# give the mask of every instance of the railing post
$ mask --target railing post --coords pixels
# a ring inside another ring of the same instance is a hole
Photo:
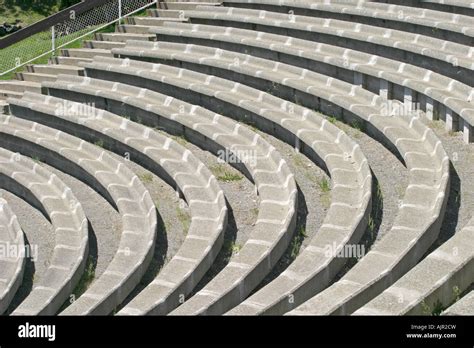
[[[119,26],[121,24],[122,14],[122,0],[118,0],[118,15],[119,19],[118,22]]]
[[[54,24],[51,28],[52,38],[52,56],[56,55],[55,54],[55,29]]]

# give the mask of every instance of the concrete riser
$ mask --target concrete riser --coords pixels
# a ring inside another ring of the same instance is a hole
[[[474,76],[469,70],[459,66],[455,67],[451,64],[446,62],[399,49],[375,44],[364,41],[355,40],[337,36],[292,29],[280,28],[258,24],[246,23],[231,21],[201,19],[197,18],[193,18],[189,21],[194,24],[229,26],[245,29],[267,32],[281,35],[290,36],[306,40],[335,45],[377,55],[388,58],[404,62],[430,70],[432,70],[456,80],[472,86],[474,85]]]
[[[469,46],[474,46],[474,38],[457,32],[445,30],[439,28],[433,31],[433,27],[414,24],[401,21],[391,21],[384,19],[375,18],[371,16],[363,16],[344,13],[328,12],[320,10],[316,10],[285,6],[262,4],[239,3],[230,1],[223,4],[227,7],[231,7],[260,10],[289,14],[291,10],[294,15],[309,16],[319,18],[329,18],[337,20],[347,21],[353,23],[358,23],[386,28],[408,32],[436,38]]]

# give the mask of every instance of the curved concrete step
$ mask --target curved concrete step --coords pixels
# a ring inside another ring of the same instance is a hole
[[[54,81],[56,77],[56,75],[31,72],[17,72],[16,75],[16,79],[20,80],[21,81],[28,81],[40,83],[44,81]]]
[[[470,292],[455,303],[443,312],[442,315],[473,315],[474,313],[474,291],[470,291]]]
[[[96,49],[100,49],[109,50],[113,48],[121,47],[125,45],[125,42],[109,41],[103,41],[99,38],[95,40],[85,40],[84,43],[84,48]]]
[[[144,34],[149,35],[149,31],[147,30],[151,27],[149,25],[129,24],[125,24],[117,27],[117,33],[138,34]]]
[[[405,272],[411,267],[402,263],[413,263],[420,258],[437,236],[444,213],[447,197],[447,190],[449,181],[448,158],[439,141],[428,129],[417,120],[410,117],[389,118],[383,116],[376,118],[377,112],[380,116],[383,99],[361,89],[331,80],[327,82],[317,82],[320,78],[329,79],[320,75],[314,75],[308,71],[248,56],[207,48],[184,46],[183,50],[202,64],[206,64],[206,70],[218,75],[235,77],[236,73],[245,75],[238,81],[256,85],[266,86],[260,82],[264,79],[283,86],[290,86],[298,91],[305,92],[313,91],[311,95],[329,100],[359,116],[362,120],[367,120],[388,138],[393,137],[392,144],[402,145],[398,149],[410,170],[428,170],[434,174],[432,185],[427,185],[422,175],[412,175],[411,182],[400,210],[397,229],[401,226],[411,231],[408,235],[416,241],[412,248],[402,251],[398,254],[383,252],[384,261],[378,264],[386,269],[383,278],[388,282],[383,285],[379,282],[368,285],[361,281],[359,285],[363,284],[373,291],[378,286],[380,291],[390,284],[391,279],[397,278],[389,272]],[[211,84],[211,79],[176,68],[173,72],[171,67],[162,68],[158,65],[129,61],[127,74],[131,75],[151,78],[152,74],[144,70],[147,65],[151,71],[168,71],[168,77],[156,75],[155,80],[171,85],[175,88],[179,86],[179,82],[173,82],[169,76],[179,76],[182,88],[188,93],[200,82],[205,85]],[[424,211],[422,219],[420,215],[417,221],[413,221],[413,211],[408,213],[409,209]],[[283,91],[279,88],[280,93],[293,99],[295,94],[290,91]],[[309,99],[303,97],[300,102],[304,105],[313,102]],[[139,55],[143,58],[151,57],[145,50]],[[93,63],[87,66],[87,71],[97,69]],[[356,113],[354,105],[366,105]],[[346,93],[338,92],[336,87],[347,89]],[[377,252],[368,255],[366,260],[371,260]],[[429,132],[432,140],[424,144]],[[115,72],[114,67],[109,64],[107,69]],[[112,59],[101,59],[102,62],[112,62]],[[334,95],[344,95],[344,101]],[[379,277],[380,273],[374,271],[373,276]],[[351,95],[360,99],[349,100]],[[392,237],[400,232],[390,233]],[[432,197],[428,200],[425,193]],[[403,238],[397,242],[403,244]],[[376,124],[372,119],[379,119]],[[366,264],[371,261],[366,261],[361,264]],[[222,69],[222,73],[215,70]],[[230,76],[229,71],[235,73]],[[383,248],[384,243],[378,245]],[[377,105],[376,100],[382,103]],[[165,54],[163,48],[160,52]],[[329,86],[335,87],[333,91]],[[174,55],[175,59],[181,59]],[[420,127],[414,130],[414,126]],[[354,301],[351,305],[356,305]]]
[[[135,25],[157,26],[161,26],[162,25],[166,22],[185,22],[189,21],[185,18],[159,17],[126,17],[125,19],[125,23]]]
[[[23,280],[23,276],[25,264],[25,246],[23,232],[14,213],[10,209],[8,204],[4,199],[0,198],[0,242],[8,251],[11,247],[15,249],[15,253],[3,253],[0,257],[0,314],[5,312],[21,284]]]
[[[402,115],[396,118],[383,115],[382,111],[384,99],[362,89],[309,71],[266,60],[221,51],[217,60],[213,54],[200,61],[213,62],[213,72],[222,67],[222,75],[238,79],[240,73],[240,81],[258,86],[262,89],[270,88],[289,99],[297,98],[302,105],[314,107],[315,99],[319,107],[323,108],[323,100],[327,100],[334,116],[342,117],[349,122],[356,120],[364,122],[373,129],[369,131],[400,153],[412,173],[410,183],[400,207],[400,212],[392,232],[383,240],[390,240],[389,236],[402,235],[398,230],[406,231],[406,239],[400,238],[395,242],[401,247],[405,242],[413,241],[412,246],[406,250],[401,249],[397,252],[384,252],[383,261],[378,263],[378,267],[388,267],[382,272],[373,272],[373,276],[378,277],[383,274],[382,279],[388,283],[377,282],[368,284],[362,281],[360,285],[366,289],[381,291],[414,265],[437,237],[445,210],[449,183],[449,160],[440,142],[429,129],[417,119],[410,116]],[[196,98],[189,94],[197,80],[209,86],[211,79],[202,74],[167,66],[135,61],[97,57],[93,63],[85,64],[88,75],[107,79],[124,80],[130,83],[155,89],[160,88],[167,90],[181,88],[191,98]],[[208,52],[208,48],[200,47],[194,50],[188,47],[187,52],[197,56],[199,49]],[[334,109],[334,104],[341,108],[338,115]],[[159,74],[169,75],[168,79]],[[375,254],[364,259],[370,260]],[[236,57],[240,63],[235,65]],[[229,70],[235,74],[229,76]],[[285,86],[292,87],[286,91]],[[271,82],[266,85],[262,81]],[[159,73],[154,77],[154,71]]]
[[[227,210],[224,194],[218,185],[217,180],[203,164],[187,150],[174,141],[146,127],[105,111],[91,107],[87,110],[80,111],[82,104],[68,101],[69,109],[79,111],[72,114],[61,114],[56,106],[63,104],[65,100],[49,96],[26,94],[23,99],[36,103],[33,110],[38,113],[33,117],[28,114],[28,119],[47,125],[90,141],[102,140],[107,147],[121,155],[125,153],[130,154],[130,159],[155,172],[179,192],[187,200],[191,214],[191,223],[184,242],[177,253],[160,272],[154,281],[149,285],[119,312],[125,314],[163,314],[179,305],[180,295],[189,293],[195,286],[212,264],[222,245],[227,218]],[[82,82],[80,77],[76,83]],[[59,79],[55,86],[61,83]]]
[[[286,289],[265,297],[259,310],[281,312],[289,310],[328,285],[330,281],[340,270],[346,260],[332,255],[326,256],[324,250],[329,241],[334,242],[338,249],[358,242],[367,225],[370,209],[371,187],[371,176],[367,161],[357,145],[348,138],[344,133],[310,110],[255,89],[229,81],[208,76],[191,81],[189,77],[161,74],[158,69],[146,71],[146,75],[165,82],[171,86],[161,89],[184,101],[188,98],[198,99],[190,93],[199,93],[200,104],[212,110],[253,124],[262,130],[274,134],[294,146],[323,168],[328,168],[333,187],[331,207],[321,229],[311,244],[312,248],[308,249],[279,282],[284,282]],[[287,302],[288,294],[293,294],[293,302]],[[184,93],[177,93],[177,87],[184,87]],[[137,71],[132,67],[127,67],[130,72]],[[148,55],[145,51],[141,51],[144,57]],[[294,275],[287,278],[287,274]]]
[[[9,112],[8,103],[6,101],[2,100],[0,100],[0,114],[8,114]]]
[[[156,41],[156,37],[154,35],[141,33],[123,33],[118,32],[114,33],[95,33],[95,40],[99,41],[112,42],[117,42],[124,43],[128,40],[135,40],[152,41]],[[99,48],[105,48],[103,47],[96,47]]]
[[[67,74],[74,75],[78,75],[83,76],[83,68],[76,66],[61,64],[38,64],[36,65],[27,65],[27,71],[31,73],[37,73],[49,75]]]
[[[299,281],[285,282],[293,288],[279,294],[283,304],[287,295],[296,288],[306,287],[296,291],[294,305],[299,304],[319,288],[324,287],[343,265],[346,260],[335,258],[332,254],[328,257],[322,252],[330,239],[339,247],[343,247],[348,244],[357,243],[366,226],[370,209],[371,187],[371,176],[367,161],[357,145],[348,138],[344,133],[314,112],[257,90],[217,78],[211,79],[206,78],[207,84],[202,88],[207,91],[207,95],[217,97],[206,101],[201,97],[201,104],[216,111],[227,110],[231,117],[249,121],[261,129],[272,133],[291,144],[318,164],[330,172],[332,183],[332,200],[330,209],[321,229],[311,244],[313,248],[308,249],[303,256],[305,267],[296,266],[288,271],[301,276]],[[67,89],[75,92],[81,83],[80,79],[64,76],[53,83],[45,83],[44,86],[50,88],[52,94],[56,94],[55,89]],[[319,279],[317,288],[311,284],[315,278]],[[193,89],[200,87],[197,80]],[[343,222],[340,217],[343,213],[345,217]]]
[[[5,100],[9,98],[22,98],[20,97],[24,94],[21,92],[8,90],[4,90],[0,89],[0,100]]]
[[[221,5],[221,2],[215,1],[185,1],[187,2],[181,1],[168,1],[164,2],[160,2],[159,5],[158,5],[160,9],[172,10],[174,11],[195,9],[196,7],[201,5],[212,6],[217,6]]]
[[[54,57],[49,60],[49,64],[64,65],[76,66],[81,62],[89,62],[92,60],[89,58],[81,58],[75,57],[61,56],[57,56],[55,57]]]
[[[472,17],[474,16],[474,5],[472,2],[461,0],[372,0],[378,2],[390,3],[395,4],[399,4],[416,7],[425,8],[433,10],[442,12],[446,12],[458,14],[465,15]]]
[[[155,207],[148,193],[137,177],[122,164],[111,157],[103,150],[62,132],[17,117],[0,115],[2,146],[8,148],[20,148],[28,153],[38,155],[53,166],[74,176],[85,182],[103,195],[122,214],[123,228],[118,251],[104,273],[73,303],[62,314],[108,314],[128,295],[138,283],[146,270],[153,254],[156,232],[157,220]],[[33,109],[36,103],[10,99],[11,114],[20,116],[26,113],[34,113]]]
[[[4,188],[24,199],[41,211],[52,223],[55,234],[55,243],[54,250],[45,273],[41,280],[34,285],[32,290],[17,308],[13,311],[12,315],[50,315],[55,314],[66,300],[82,276],[88,253],[88,223],[80,203],[68,187],[55,175],[43,168],[37,163],[19,154],[0,148],[0,171]]]
[[[407,6],[383,4],[357,0],[342,0],[303,2],[288,1],[288,0],[276,2],[271,0],[229,0],[224,2],[225,6],[280,12],[322,18],[329,18],[360,23],[434,37],[440,39],[459,43],[464,45],[473,46],[474,40],[474,27],[472,19],[468,16],[456,15],[438,11],[424,10]]]
[[[197,313],[222,313],[242,301],[258,284],[278,260],[288,245],[294,230],[296,217],[297,191],[293,175],[275,149],[265,142],[262,137],[233,121],[204,109],[161,94],[123,84],[90,79],[67,87],[70,92],[48,86],[50,93],[64,98],[94,102],[96,107],[103,108],[118,114],[139,116],[143,124],[162,127],[173,134],[185,134],[190,141],[217,154],[221,151],[229,151],[240,160],[233,164],[255,183],[260,199],[257,221],[249,239],[240,252],[204,289],[214,288],[212,295],[208,296],[195,295],[193,302],[198,304]]]
[[[334,76],[347,82],[357,84],[373,92],[391,99],[397,99],[406,103],[406,109],[422,108],[429,118],[433,120],[441,118],[445,120],[447,131],[463,131],[465,142],[474,142],[474,92],[472,87],[426,69],[377,56],[325,44],[315,44],[309,41],[297,39],[288,40],[288,37],[249,30],[229,28],[223,33],[220,27],[172,23],[159,28],[150,28],[150,31],[156,33],[160,41],[164,40],[178,43],[197,44],[250,54],[262,58],[269,58],[324,74]],[[159,42],[153,45],[136,41],[129,41],[126,47],[112,50],[114,54],[124,57],[134,57],[143,49],[166,47],[165,43]],[[192,61],[194,57],[187,57]]]
[[[430,254],[406,274],[381,294],[353,313],[357,315],[424,315],[431,314],[430,310],[440,306],[445,307],[454,302],[459,294],[464,292],[474,281],[474,217],[462,230],[458,232],[450,239]]]
[[[330,44],[378,55],[412,64],[432,70],[469,85],[474,85],[474,78],[472,72],[474,68],[474,51],[471,47],[420,35],[400,31],[329,19],[321,19],[295,15],[290,18],[288,15],[271,12],[244,9],[200,6],[194,11],[183,11],[184,15],[190,18],[191,23],[202,24],[209,24],[247,29],[252,29]]]
[[[83,58],[90,59],[97,55],[107,56],[111,56],[111,51],[108,49],[103,49],[95,48],[97,49],[89,48],[76,48],[72,49],[62,49],[61,51],[61,55],[65,57]]]
[[[0,90],[7,91],[21,92],[22,93],[26,91],[35,92],[39,92],[41,88],[40,84],[35,82],[27,81],[22,81],[9,80],[5,81],[0,81]]]

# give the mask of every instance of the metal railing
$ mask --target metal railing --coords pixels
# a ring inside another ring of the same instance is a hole
[[[23,66],[48,55],[54,55],[57,50],[109,26],[115,23],[120,23],[122,19],[141,11],[157,3],[160,0],[90,0],[81,2],[16,32],[0,40],[0,76],[14,71]]]

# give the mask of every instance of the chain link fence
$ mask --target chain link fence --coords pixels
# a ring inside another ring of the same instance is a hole
[[[41,31],[5,48],[0,51],[0,76],[4,75],[17,69],[42,57],[47,57],[55,53],[56,50],[68,45],[81,38],[83,38],[120,20],[120,19],[141,11],[152,5],[157,3],[157,0],[112,0],[100,6],[98,6],[77,15],[74,11],[70,11],[68,19],[57,23],[48,30]]]

